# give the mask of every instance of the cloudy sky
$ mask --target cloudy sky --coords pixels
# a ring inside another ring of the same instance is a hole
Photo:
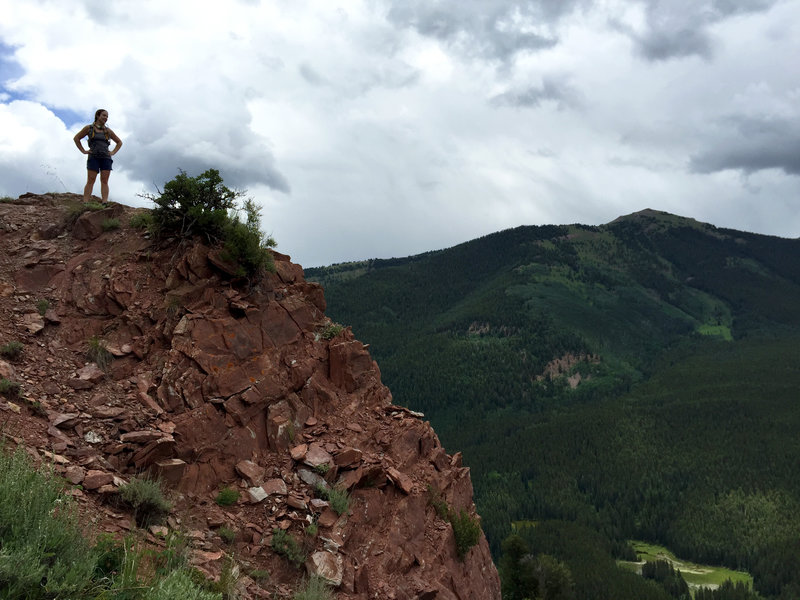
[[[148,205],[137,193],[154,192],[181,169],[192,175],[217,167],[229,186],[244,189],[263,207],[263,228],[278,240],[278,249],[306,267],[377,257],[403,256],[446,247],[499,230],[525,224],[600,224],[648,207],[723,226],[787,237],[800,237],[800,0],[252,0],[218,2],[135,0],[0,0],[0,197],[54,191],[81,192],[85,178],[85,157],[76,150],[71,137],[101,108],[109,109],[109,124],[124,141],[111,178],[111,199],[128,205]]]

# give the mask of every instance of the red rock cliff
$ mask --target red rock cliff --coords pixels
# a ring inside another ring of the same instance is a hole
[[[16,339],[25,345],[17,361],[0,361],[0,375],[22,383],[25,402],[0,401],[6,435],[53,461],[69,481],[83,486],[73,492],[91,510],[98,529],[123,533],[134,526],[132,518],[109,503],[119,485],[142,471],[159,475],[175,493],[175,506],[168,525],[186,532],[193,543],[195,564],[213,577],[227,554],[246,567],[271,572],[267,584],[241,575],[237,586],[242,597],[288,598],[304,572],[273,552],[270,543],[274,530],[284,530],[305,544],[306,570],[322,575],[334,586],[340,599],[499,600],[500,582],[484,537],[459,561],[451,524],[438,516],[430,501],[431,489],[452,508],[475,514],[469,470],[443,449],[433,429],[417,414],[392,404],[390,391],[381,383],[378,366],[348,329],[339,331],[326,319],[323,289],[304,280],[302,268],[275,252],[276,272],[251,286],[232,283],[218,254],[201,244],[155,244],[127,224],[135,210],[117,205],[102,211],[85,213],[70,225],[69,213],[80,198],[70,195],[27,196],[0,205],[0,344]],[[350,507],[340,516],[314,493],[317,485],[347,488]],[[241,490],[237,505],[221,508],[213,500],[224,486]],[[90,344],[110,351],[108,365],[86,361]],[[230,546],[216,533],[223,526],[237,534]],[[315,522],[319,532],[314,538],[303,532]],[[107,219],[118,219],[121,226],[114,230]]]

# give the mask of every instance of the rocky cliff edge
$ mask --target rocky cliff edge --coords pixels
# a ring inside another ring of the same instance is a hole
[[[303,270],[285,255],[274,253],[276,272],[253,284],[231,280],[230,268],[218,253],[200,243],[155,243],[128,221],[141,210],[118,205],[77,215],[81,198],[70,194],[27,195],[0,203],[0,343],[21,342],[24,350],[14,361],[0,356],[0,377],[22,384],[20,398],[0,398],[3,435],[38,459],[50,463],[74,486],[70,492],[91,518],[95,530],[122,536],[136,530],[152,545],[162,545],[166,529],[179,530],[192,544],[192,562],[211,577],[219,576],[224,561],[232,558],[239,566],[238,595],[243,598],[289,598],[306,572],[320,574],[334,586],[339,599],[499,600],[500,583],[484,536],[459,560],[452,525],[438,515],[430,496],[475,516],[469,469],[445,452],[431,426],[420,415],[393,404],[390,391],[381,383],[379,369],[362,343],[326,318],[323,288],[304,280]],[[114,502],[119,486],[142,474],[158,476],[166,485],[174,506],[164,526],[138,529],[134,517]],[[302,541],[306,561],[298,568],[273,551],[270,541],[277,530]],[[314,489],[338,485],[349,492],[349,508],[339,516]],[[240,491],[237,503],[219,507],[214,498],[226,487]],[[268,580],[256,582],[245,574],[256,570],[270,573]],[[318,534],[307,535],[312,522]]]

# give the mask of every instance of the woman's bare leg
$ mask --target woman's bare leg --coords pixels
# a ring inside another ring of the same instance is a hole
[[[98,172],[91,170],[87,170],[87,182],[84,189],[83,196],[84,202],[90,202],[93,188]]]
[[[109,191],[109,187],[108,182],[111,170],[104,170],[100,172],[101,182],[101,194],[102,202],[104,203],[108,202]]]

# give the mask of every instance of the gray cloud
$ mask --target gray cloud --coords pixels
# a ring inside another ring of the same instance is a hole
[[[714,43],[708,31],[710,26],[731,17],[743,14],[761,12],[769,9],[780,0],[644,0],[646,25],[644,31],[638,32],[631,27],[614,20],[611,21],[613,27],[629,36],[634,43],[638,54],[650,61],[659,61],[695,55],[708,59],[712,57],[714,50]]]
[[[776,118],[731,117],[721,123],[727,126],[728,134],[723,136],[714,146],[691,157],[689,165],[691,170],[698,173],[711,173],[730,169],[743,171],[748,174],[767,169],[779,169],[790,175],[800,176],[800,126],[797,119]]]
[[[214,168],[220,171],[226,185],[233,188],[242,189],[261,184],[278,191],[290,193],[290,186],[288,180],[275,166],[272,155],[259,146],[258,142],[252,142],[234,151],[218,153],[209,152],[204,144],[199,151],[173,145],[163,138],[150,144],[131,138],[132,144],[138,144],[139,150],[136,154],[125,156],[123,165],[126,172],[131,178],[152,183],[159,187],[183,170],[192,175],[196,175],[210,168]]]
[[[496,106],[513,106],[527,108],[535,108],[546,102],[554,102],[559,109],[570,108],[580,108],[583,104],[583,95],[575,88],[566,82],[546,77],[539,86],[533,86],[520,90],[513,90],[494,96],[490,102]]]
[[[319,75],[310,65],[306,63],[299,64],[298,70],[303,79],[312,85],[317,86],[322,85],[326,83],[324,78]]]
[[[436,2],[425,0],[398,0],[393,3],[388,15],[389,20],[397,26],[415,29],[422,35],[436,38],[456,47],[466,54],[507,61],[520,51],[533,51],[551,48],[559,42],[553,25],[564,15],[572,11],[576,5],[585,4],[584,0],[535,0],[499,2],[495,0],[471,0]]]

